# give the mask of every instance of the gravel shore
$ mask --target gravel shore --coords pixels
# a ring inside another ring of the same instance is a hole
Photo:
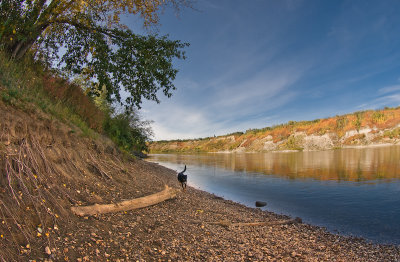
[[[186,191],[178,194],[177,198],[149,207],[138,210],[80,218],[77,224],[76,231],[67,233],[65,238],[61,239],[63,250],[57,250],[58,255],[83,261],[149,261],[400,261],[400,248],[395,246],[371,244],[362,239],[345,237],[332,234],[320,227],[299,223],[279,225],[255,226],[236,226],[226,227],[212,223],[227,220],[234,222],[275,222],[287,220],[288,217],[254,208],[250,208],[234,202],[226,200],[209,193],[188,187]],[[163,183],[178,187],[174,171],[153,163],[141,161],[142,169],[140,183],[143,190],[150,192],[161,191]]]

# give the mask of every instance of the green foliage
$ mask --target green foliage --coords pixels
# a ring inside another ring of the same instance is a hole
[[[384,112],[379,111],[375,111],[372,115],[372,120],[374,123],[378,123],[382,122],[386,120],[386,116],[385,116]]]
[[[394,129],[389,131],[390,130],[385,131],[383,135],[385,136],[383,137],[389,137],[391,139],[395,138],[399,138],[400,136],[400,128],[398,128]]]
[[[169,40],[165,37],[147,36],[138,36],[127,30],[123,31],[114,28],[111,39],[99,29],[93,34],[91,30],[77,28],[69,30],[62,40],[67,50],[61,60],[61,63],[65,64],[64,69],[75,74],[85,73],[88,78],[97,80],[91,86],[90,94],[96,94],[104,85],[107,89],[107,99],[110,101],[117,101],[124,105],[130,110],[134,105],[139,109],[143,99],[153,100],[159,103],[159,100],[156,94],[160,89],[168,98],[172,95],[171,91],[176,89],[172,82],[175,78],[178,71],[172,67],[172,58],[185,58],[184,53],[181,49],[188,45],[177,41],[173,41]],[[130,95],[123,102],[121,96],[120,91],[122,85]],[[93,50],[92,54],[88,56],[88,50]]]
[[[365,113],[361,112],[355,112],[354,115],[356,116],[356,120],[353,122],[355,123],[353,123],[356,128],[357,131],[359,131],[361,126],[363,115]]]
[[[11,105],[15,105],[17,99],[21,97],[20,91],[14,88],[9,88],[11,89],[7,89],[3,92],[1,94],[2,101],[6,103]]]
[[[152,136],[152,132],[149,126],[149,122],[140,120],[138,113],[134,111],[128,112],[117,114],[111,117],[108,117],[104,123],[104,132],[119,146],[124,150],[130,152],[138,152],[147,151],[147,147],[146,143],[150,138]]]
[[[123,149],[128,152],[137,151],[139,152],[147,149],[146,142],[150,139],[152,132],[149,126],[149,122],[140,120],[139,114],[135,111],[128,113],[114,114],[114,111],[105,97],[106,89],[97,97],[94,98],[95,102],[91,101],[76,84],[72,84],[65,80],[45,74],[32,71],[30,66],[26,66],[26,63],[3,59],[4,54],[0,52],[0,83],[8,83],[7,85],[0,84],[0,99],[5,103],[21,108],[31,104],[35,105],[43,111],[64,122],[71,123],[80,130],[84,136],[95,138],[97,134],[93,129],[100,132],[104,125],[104,132]],[[102,110],[101,112],[95,105],[96,103]],[[97,128],[100,120],[101,129]]]
[[[341,130],[347,125],[348,121],[347,116],[341,116],[337,118],[336,123],[336,128],[337,130]]]
[[[286,146],[287,148],[291,150],[297,150],[301,151],[304,149],[300,146],[302,143],[302,139],[293,135],[292,135],[287,139]]]
[[[231,135],[236,136],[240,136],[244,134],[245,133],[238,131],[240,132],[236,132],[230,133],[226,135],[223,135],[227,137],[229,136],[233,136]]]
[[[0,46],[11,58],[20,59],[30,53],[34,55],[36,60],[40,60],[49,67],[57,62],[59,67],[72,76],[82,75],[91,82],[90,93],[95,94],[105,86],[107,90],[107,100],[121,103],[131,110],[135,107],[140,108],[143,99],[153,100],[159,102],[157,95],[159,90],[169,98],[175,88],[172,82],[175,78],[178,71],[172,64],[173,59],[185,59],[184,48],[189,44],[170,40],[165,36],[152,35],[148,36],[137,35],[119,22],[121,13],[138,14],[144,18],[146,24],[157,23],[157,9],[171,2],[177,8],[181,5],[186,5],[184,0],[170,0],[166,1],[156,0],[111,1],[105,0],[70,1],[41,1],[19,0],[1,0],[0,5]],[[123,102],[120,92],[122,88],[130,94]],[[61,57],[60,47],[64,50]]]

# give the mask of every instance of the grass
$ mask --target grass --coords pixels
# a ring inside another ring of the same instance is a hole
[[[82,91],[79,87],[51,76],[49,71],[47,71],[38,64],[28,58],[20,62],[16,62],[10,59],[0,51],[0,95],[1,101],[8,105],[12,106],[25,111],[34,110],[38,108],[65,123],[71,124],[81,130],[83,135],[88,137],[97,138],[97,132],[101,132],[104,115],[86,95]]]

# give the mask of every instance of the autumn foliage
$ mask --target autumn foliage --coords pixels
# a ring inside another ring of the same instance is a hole
[[[84,94],[82,88],[74,84],[70,83],[66,80],[62,78],[48,75],[44,75],[43,78],[43,87],[46,92],[54,99],[70,106],[76,114],[80,116],[88,125],[91,128],[101,133],[103,124],[105,117],[104,113],[99,109],[89,97]]]
[[[262,151],[268,149],[264,149],[264,143],[269,141],[274,144],[273,150],[302,150],[302,137],[313,135],[314,136],[323,136],[325,135],[334,136],[338,142],[338,146],[351,145],[358,145],[365,142],[366,135],[359,132],[365,129],[370,129],[370,133],[374,135],[373,142],[378,142],[385,139],[400,139],[400,129],[396,127],[400,124],[400,107],[395,108],[387,108],[380,110],[373,110],[361,111],[349,114],[322,119],[318,119],[311,121],[290,121],[284,124],[260,129],[250,129],[243,133],[237,133],[224,136],[181,141],[164,141],[154,142],[149,145],[152,152],[200,152],[233,151],[242,149],[245,151]],[[295,136],[302,133],[302,136]]]

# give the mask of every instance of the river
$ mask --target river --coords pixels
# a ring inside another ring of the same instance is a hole
[[[187,165],[188,184],[194,187],[252,207],[257,200],[267,202],[266,210],[295,217],[301,217],[305,223],[326,227],[330,232],[346,235],[359,236],[376,243],[391,244],[400,244],[400,146],[389,146],[385,147],[337,149],[328,151],[308,152],[282,152],[229,154],[219,153],[189,154],[156,154],[150,155],[149,161],[156,162],[174,170],[180,171]]]

